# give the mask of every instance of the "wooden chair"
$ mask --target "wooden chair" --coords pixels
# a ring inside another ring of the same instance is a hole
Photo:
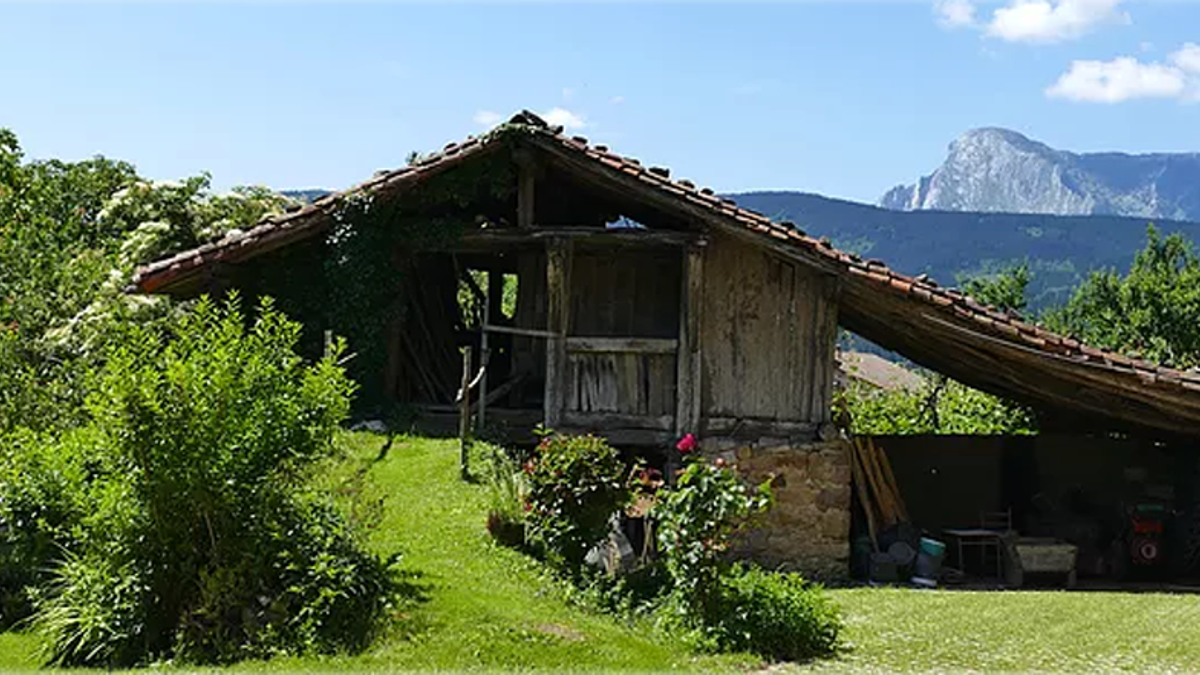
[[[978,548],[981,563],[985,562],[989,551],[993,552],[996,560],[996,578],[1004,579],[1003,564],[1002,537],[1012,532],[1012,512],[1010,507],[1003,511],[979,512],[979,528],[953,529],[945,530],[946,534],[952,536],[957,543],[958,564],[965,569],[965,550],[969,548]]]

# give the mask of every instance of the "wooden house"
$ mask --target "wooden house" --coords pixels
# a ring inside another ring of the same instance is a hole
[[[985,306],[928,279],[898,274],[883,263],[847,254],[787,223],[776,223],[696,185],[552,127],[526,112],[495,129],[282,215],[270,217],[254,228],[141,268],[134,282],[137,292],[187,296],[233,288],[285,297],[298,285],[326,291],[322,309],[338,308],[337,281],[321,274],[348,232],[390,231],[425,222],[423,231],[378,240],[387,251],[365,270],[379,280],[406,279],[367,310],[388,316],[378,336],[378,386],[387,399],[410,406],[431,423],[452,421],[463,370],[459,347],[472,346],[471,372],[483,372],[479,421],[520,438],[539,422],[558,430],[602,433],[620,445],[669,448],[676,437],[694,432],[707,452],[728,453],[749,476],[776,474],[779,505],[753,544],[765,558],[831,577],[844,572],[850,524],[851,472],[845,449],[830,422],[838,324],[972,386],[1030,404],[1049,422],[1067,428],[1132,428],[1155,434],[1194,434],[1200,423],[1200,376],[1166,369],[1082,345]],[[334,332],[344,332],[329,312],[306,315],[297,307],[298,318]],[[454,236],[429,237],[443,222]]]

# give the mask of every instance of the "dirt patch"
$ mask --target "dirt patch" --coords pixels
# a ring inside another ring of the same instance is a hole
[[[571,641],[578,641],[584,639],[584,635],[573,628],[559,624],[550,624],[539,624],[535,629],[541,633],[558,637]]]

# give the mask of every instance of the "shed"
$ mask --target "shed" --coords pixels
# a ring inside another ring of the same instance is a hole
[[[765,559],[836,577],[848,554],[850,472],[847,454],[830,423],[838,324],[914,361],[975,387],[1026,403],[1066,426],[1135,429],[1151,434],[1194,435],[1200,421],[1200,376],[1148,364],[1060,337],[922,277],[914,278],[840,250],[788,223],[776,223],[694,184],[553,127],[525,111],[495,129],[282,215],[271,216],[251,229],[140,268],[133,283],[137,292],[188,296],[234,288],[288,298],[304,287],[309,303],[280,304],[307,322],[342,333],[333,315],[349,306],[378,320],[373,388],[391,402],[409,406],[430,423],[450,423],[461,372],[460,345],[488,355],[482,421],[520,436],[540,422],[558,430],[602,433],[620,445],[662,447],[685,433],[696,433],[706,451],[734,454],[748,475],[777,474],[779,506],[753,544]],[[358,252],[371,262],[330,276],[357,237]],[[350,272],[369,279],[356,300],[337,284]],[[393,278],[407,280],[392,287],[370,283]]]

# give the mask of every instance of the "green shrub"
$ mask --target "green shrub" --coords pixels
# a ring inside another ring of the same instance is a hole
[[[55,443],[38,434],[20,430],[0,438],[0,631],[29,616],[32,611],[32,595],[37,587],[47,581],[53,561],[75,546],[78,527],[86,510],[83,500],[87,469],[81,459],[86,455],[77,448],[87,444],[87,434],[79,432],[69,435],[63,442]]]
[[[544,438],[524,467],[528,483],[527,540],[553,563],[570,570],[580,569],[589,550],[607,538],[612,517],[628,504],[631,493],[625,467],[617,452],[604,439],[590,435],[578,436],[555,434]]]
[[[684,454],[685,466],[672,489],[659,492],[653,513],[658,525],[658,541],[660,554],[673,583],[673,594],[680,611],[695,620],[703,620],[712,613],[722,574],[726,567],[725,556],[736,533],[750,524],[752,517],[765,511],[772,502],[769,481],[752,490],[740,480],[733,468],[720,463],[709,463],[694,454],[686,443],[681,442],[680,448],[689,448]]]
[[[800,575],[770,572],[738,566],[722,577],[718,611],[710,620],[713,636],[722,649],[754,652],[768,659],[798,661],[829,655],[834,651],[841,626],[840,614],[819,585],[807,584]]]
[[[294,352],[300,329],[264,301],[254,321],[247,324],[235,297],[220,307],[204,299],[163,337],[146,328],[111,353],[88,401],[95,467],[80,552],[58,569],[57,580],[39,603],[37,623],[51,637],[53,662],[64,665],[125,666],[161,658],[210,663],[277,653],[331,652],[363,646],[390,599],[388,563],[366,552],[350,524],[332,507],[332,497],[315,489],[314,473],[334,452],[334,435],[348,411],[353,387],[338,365],[341,343],[316,364],[308,365]]]

